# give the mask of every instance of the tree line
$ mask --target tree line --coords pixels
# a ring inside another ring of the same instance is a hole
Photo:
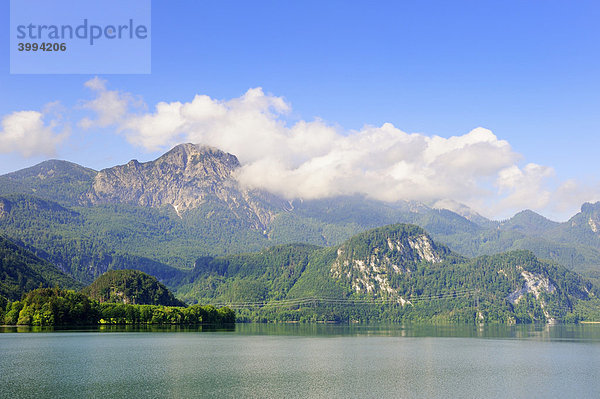
[[[128,324],[173,324],[184,325],[207,324],[226,324],[235,323],[235,312],[227,307],[217,308],[211,305],[182,307],[154,305],[141,305],[106,303],[101,303],[90,298],[82,293],[58,288],[39,288],[24,295],[20,301],[10,302],[0,297],[0,315],[0,321],[8,325],[53,326],[62,325]]]

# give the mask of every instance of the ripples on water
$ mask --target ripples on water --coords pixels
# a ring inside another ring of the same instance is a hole
[[[240,397],[308,398],[355,397],[361,398],[536,397],[597,397],[600,390],[600,325],[538,326],[433,326],[427,325],[369,326],[241,324],[229,330],[148,327],[143,329],[111,327],[100,329],[63,331],[39,330],[47,333],[15,333],[17,328],[0,328],[0,382],[0,397],[65,398]]]

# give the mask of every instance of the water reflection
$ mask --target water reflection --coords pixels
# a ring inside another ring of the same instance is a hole
[[[0,333],[37,333],[60,332],[115,332],[119,333],[126,332],[157,332],[161,333],[174,332],[235,332],[235,325],[225,326],[200,325],[194,326],[163,325],[102,325],[98,326],[66,326],[50,327],[28,326],[0,326]]]
[[[0,326],[0,333],[41,333],[64,332],[92,332],[121,333],[126,332],[145,333],[196,333],[200,332],[211,333],[228,333],[238,335],[310,336],[319,336],[332,338],[356,336],[365,337],[444,337],[494,339],[509,339],[551,341],[600,341],[600,324],[578,324],[560,325],[556,324],[510,325],[491,324],[483,325],[395,324],[362,325],[358,324],[348,325],[324,324],[278,324],[256,323],[240,323],[234,326],[209,326],[205,325],[193,326],[124,325],[120,327],[116,325],[61,327]]]
[[[350,325],[300,324],[290,325],[254,323],[250,324],[237,324],[235,330],[236,334],[257,335],[319,336],[333,337],[346,336],[409,337],[450,337],[492,339],[563,340],[583,340],[600,341],[600,325],[587,324],[567,325],[500,325],[496,324],[482,325],[442,325],[420,324],[382,325]]]

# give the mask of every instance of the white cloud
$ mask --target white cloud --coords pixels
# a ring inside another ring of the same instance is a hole
[[[85,84],[97,93],[97,98],[84,105],[96,113],[96,119],[85,119],[83,124],[112,125],[133,144],[152,151],[165,150],[181,142],[191,142],[214,146],[238,156],[243,165],[237,176],[240,183],[248,187],[265,189],[288,198],[319,198],[338,195],[363,194],[372,198],[386,201],[407,200],[435,201],[449,199],[467,204],[486,216],[504,216],[524,208],[530,208],[538,211],[555,207],[554,201],[568,198],[563,192],[568,189],[552,190],[554,171],[549,167],[531,163],[521,166],[522,155],[515,152],[507,141],[498,139],[491,131],[480,127],[464,134],[447,138],[415,133],[409,134],[388,123],[378,126],[367,126],[357,131],[344,131],[321,120],[286,122],[286,116],[292,108],[283,98],[267,94],[260,88],[250,89],[241,97],[228,100],[217,100],[204,95],[197,95],[189,102],[159,102],[151,113],[132,113],[128,110],[135,98],[130,94],[107,90],[105,82],[95,79]]]
[[[39,155],[44,155],[51,156],[55,155],[58,145],[66,138],[68,134],[66,129],[59,133],[54,132],[58,126],[58,121],[53,121],[48,124],[44,123],[45,114],[37,111],[17,111],[3,117],[1,124],[2,128],[0,131],[0,153],[9,153],[16,152],[25,157],[29,157]],[[50,105],[47,109],[53,108]]]
[[[553,168],[530,163],[520,169],[515,164],[499,171],[496,184],[499,189],[499,194],[507,194],[494,206],[498,209],[521,209],[525,208],[536,209],[543,209],[549,205],[554,195],[546,185],[547,180],[555,175]]]
[[[133,115],[120,126],[120,130],[124,132],[133,144],[140,145],[149,150],[163,149],[184,141],[189,141],[210,144],[234,153],[244,161],[253,161],[259,159],[270,149],[276,152],[284,145],[282,141],[288,130],[277,118],[288,110],[288,105],[280,98],[265,95],[261,89],[250,89],[242,97],[227,101],[219,101],[203,95],[198,95],[189,103],[176,102],[168,103],[162,102],[157,104],[154,113]]]
[[[572,178],[561,183],[552,194],[552,199],[548,210],[557,215],[559,220],[563,220],[571,216],[578,211],[583,203],[588,202],[595,202],[600,200],[600,184],[598,181],[585,184],[577,181]]]
[[[124,93],[114,90],[107,90],[106,85],[106,81],[96,77],[83,84],[97,95],[93,100],[83,102],[82,108],[92,110],[96,115],[96,119],[91,119],[86,117],[81,120],[78,125],[84,129],[88,129],[94,127],[105,127],[123,122],[129,111],[131,106],[140,106],[141,101],[135,98],[130,93]]]

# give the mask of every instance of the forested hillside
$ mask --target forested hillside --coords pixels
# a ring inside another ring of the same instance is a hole
[[[80,288],[82,285],[69,276],[59,270],[53,265],[39,258],[29,251],[17,245],[4,237],[0,236],[0,296],[10,300],[18,300],[25,293],[39,287],[51,287],[56,285],[67,288]]]

